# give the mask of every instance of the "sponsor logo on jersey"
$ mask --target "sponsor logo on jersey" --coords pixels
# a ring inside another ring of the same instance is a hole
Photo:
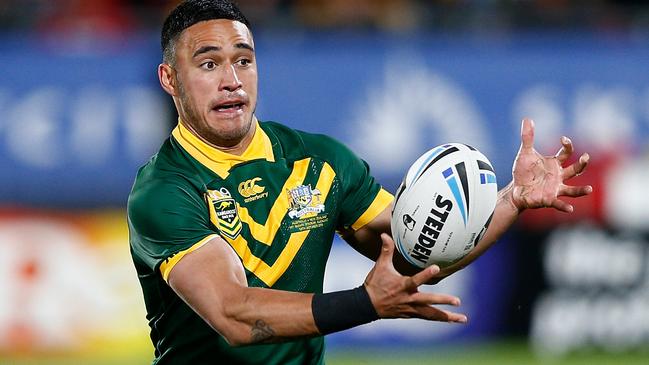
[[[238,191],[241,196],[244,197],[244,202],[248,203],[249,202],[264,198],[268,196],[268,192],[265,192],[266,187],[257,184],[262,180],[260,177],[255,177],[255,178],[241,182],[238,187]]]
[[[214,209],[216,216],[216,220],[215,225],[223,235],[232,239],[236,238],[240,233],[242,228],[242,224],[238,214],[238,209],[236,201],[231,196],[230,192],[225,187],[218,190],[208,190],[208,198]]]
[[[435,199],[435,205],[437,206],[431,209],[430,213],[421,229],[418,240],[411,253],[411,257],[420,261],[426,263],[432,252],[432,248],[434,247],[448,217],[453,205],[452,201],[443,197],[442,195],[437,195]]]
[[[317,214],[324,211],[325,207],[321,200],[321,192],[317,189],[312,189],[310,185],[300,185],[288,191],[289,205],[290,203],[288,216],[292,218],[300,218],[305,215],[310,213]]]

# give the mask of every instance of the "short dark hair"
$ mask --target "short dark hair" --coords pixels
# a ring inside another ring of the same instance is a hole
[[[175,42],[181,33],[186,29],[199,22],[218,19],[226,19],[241,22],[251,29],[249,22],[243,14],[235,4],[228,0],[186,0],[181,3],[169,14],[164,23],[161,34],[161,44],[163,55],[163,60],[170,63],[174,62]]]

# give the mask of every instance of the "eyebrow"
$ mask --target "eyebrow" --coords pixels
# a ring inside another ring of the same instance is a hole
[[[193,54],[192,58],[195,58],[200,55],[206,53],[210,52],[215,51],[217,52],[222,50],[222,48],[217,46],[204,46],[200,48]],[[235,48],[242,49],[246,49],[252,51],[250,52],[254,52],[254,48],[250,45],[246,43],[241,42],[234,45]]]

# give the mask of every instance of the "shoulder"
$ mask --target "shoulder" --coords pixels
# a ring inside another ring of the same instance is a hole
[[[147,195],[151,193],[159,193],[169,189],[170,187],[181,188],[187,188],[191,187],[198,188],[205,185],[190,162],[187,157],[174,142],[173,138],[169,138],[161,147],[157,154],[155,155],[145,164],[138,170],[130,196]]]
[[[313,133],[297,130],[275,122],[263,122],[262,126],[267,132],[275,135],[278,141],[287,155],[302,155],[299,157],[310,157],[320,159],[332,164],[344,163],[348,161],[358,159],[353,151],[340,141],[328,135]]]
[[[196,206],[202,206],[203,197],[201,187],[202,183],[189,170],[176,160],[178,158],[169,153],[164,147],[146,164],[139,169],[127,202],[127,212],[129,219],[137,221],[143,217],[151,217],[153,212],[163,212],[189,205]]]

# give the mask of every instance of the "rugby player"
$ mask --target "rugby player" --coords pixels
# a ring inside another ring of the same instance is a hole
[[[257,100],[257,69],[254,40],[249,23],[236,6],[225,0],[187,0],[174,9],[164,23],[161,39],[164,60],[157,70],[161,86],[173,98],[180,122],[155,156],[139,170],[127,204],[131,253],[143,291],[157,364],[315,364],[324,362],[324,335],[384,318],[420,318],[426,320],[465,323],[466,315],[437,307],[461,304],[456,296],[419,292],[418,286],[444,278],[470,263],[495,242],[525,208],[550,207],[570,213],[572,206],[557,197],[586,195],[593,189],[589,186],[566,186],[564,181],[584,171],[589,157],[584,154],[575,164],[562,168],[574,148],[565,136],[557,156],[543,157],[533,149],[533,123],[526,119],[522,126],[522,146],[514,163],[513,181],[500,192],[492,223],[476,249],[456,265],[441,270],[436,265],[422,270],[409,267],[400,255],[393,255],[395,245],[390,237],[390,215],[393,197],[370,176],[368,166],[345,146],[328,137],[301,132],[273,122],[260,122],[254,114]],[[358,288],[322,294],[325,266],[336,231],[357,251],[377,262]]]

